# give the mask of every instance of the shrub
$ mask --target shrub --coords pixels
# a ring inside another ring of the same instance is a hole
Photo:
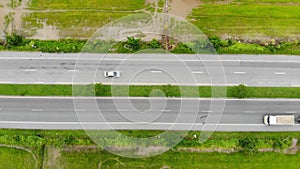
[[[265,53],[269,50],[267,48],[256,44],[239,43],[235,43],[227,47],[222,48],[222,53]]]
[[[219,50],[222,46],[222,40],[217,36],[212,36],[208,38],[210,39],[209,40],[213,45],[216,50]]]
[[[127,39],[126,46],[130,49],[136,51],[140,49],[141,48],[141,44],[139,43],[141,43],[141,39],[140,38],[136,39],[133,37],[127,37]]]
[[[176,49],[172,50],[172,53],[176,53],[179,54],[184,53],[189,54],[193,54],[194,52],[190,47],[185,44],[181,42],[179,43],[178,44],[175,48]]]
[[[210,43],[208,39],[200,39],[198,40],[197,40],[193,42],[192,43],[191,47],[194,52],[197,53],[210,53],[215,52],[215,49],[212,43]]]
[[[239,85],[234,87],[233,90],[232,95],[233,93],[233,97],[242,98],[244,98],[248,96],[248,90],[247,86],[246,86],[242,84]]]
[[[257,144],[258,140],[256,138],[252,138],[246,137],[247,138],[243,138],[239,139],[238,145],[243,149],[243,152],[248,153],[256,153],[258,151]]]
[[[107,96],[109,94],[110,90],[110,88],[109,87],[104,85],[100,83],[96,83],[98,84],[95,84],[95,96]]]
[[[82,40],[68,39],[63,39],[56,41],[52,40],[44,41],[36,41],[35,45],[38,48],[43,52],[48,52],[52,53],[59,52],[71,53],[80,52],[86,41]]]
[[[6,45],[8,48],[16,46],[20,46],[23,45],[23,37],[20,35],[18,35],[14,33],[10,35],[7,35],[6,38]]]
[[[154,49],[158,48],[161,48],[161,44],[155,39],[153,39],[150,43],[150,45],[149,43],[150,48],[156,48]]]
[[[273,138],[273,148],[278,149],[282,149],[286,148],[290,146],[290,139],[288,138],[281,138],[275,137],[277,138]]]

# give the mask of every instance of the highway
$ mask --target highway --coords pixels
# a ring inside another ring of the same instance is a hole
[[[183,99],[175,98],[170,98],[166,99],[162,98],[133,98],[117,97],[113,99],[112,98],[64,97],[28,97],[2,96],[0,99],[0,128],[50,129],[147,129],[176,130],[205,130],[228,131],[300,131],[300,125],[298,124],[291,126],[265,126],[262,121],[264,115],[269,113],[274,114],[294,114],[297,118],[300,114],[300,100],[296,99],[247,99],[243,100],[233,99],[197,99],[187,98]],[[219,103],[221,106],[224,101],[226,107],[214,109]]]
[[[300,56],[244,55],[181,55],[159,54],[112,54],[106,55],[102,54],[51,54],[35,52],[1,52],[0,57],[0,83],[25,84],[86,84],[98,82],[106,84],[123,84],[142,85],[167,84],[190,85],[230,85],[245,84],[249,86],[300,86]],[[104,70],[119,70],[121,73],[121,78],[116,78],[110,79],[103,76]]]
[[[160,54],[56,54],[33,52],[0,52],[0,83],[7,84],[88,84],[98,82],[105,84],[120,84],[143,85],[165,84],[188,85],[230,85],[245,84],[249,86],[300,86],[300,56],[242,55],[182,55]],[[300,131],[299,125],[289,126],[265,126],[262,122],[262,117],[267,113],[284,114],[294,114],[298,117],[300,113],[300,100],[286,99],[247,99],[243,100],[229,99],[166,99],[154,98],[149,102],[148,98],[97,98],[89,98],[79,97],[75,99],[71,97],[8,97],[2,96],[0,100],[0,128],[55,129],[153,129],[180,130],[206,130],[229,131]],[[118,70],[122,73],[120,78],[105,78],[102,73],[107,70]]]

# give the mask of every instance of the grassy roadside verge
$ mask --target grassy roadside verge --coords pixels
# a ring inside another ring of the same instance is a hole
[[[194,131],[189,132],[176,147],[163,154],[154,157],[138,159],[134,159],[116,156],[96,145],[91,140],[82,130],[69,131],[65,130],[30,130],[8,129],[0,129],[0,145],[11,145],[25,148],[31,150],[39,160],[45,161],[38,167],[53,168],[96,168],[102,162],[103,167],[113,168],[119,166],[119,168],[136,168],[139,166],[148,166],[142,168],[160,168],[167,166],[181,168],[240,168],[241,164],[245,168],[253,168],[253,163],[255,163],[255,168],[265,168],[265,164],[269,163],[268,167],[273,166],[277,168],[294,168],[297,166],[300,153],[294,154],[289,154],[281,153],[285,149],[291,146],[292,138],[300,138],[300,132],[216,132],[204,143],[199,143],[199,138],[200,132]],[[11,157],[15,155],[17,150],[6,147],[0,147],[0,152],[1,160],[6,160],[8,163],[0,163],[0,168],[10,167],[13,161]],[[138,138],[143,138],[155,136],[163,131],[137,131],[127,130],[118,132]],[[250,149],[271,149],[272,152],[264,153],[258,152],[247,153],[241,143],[244,140],[250,140],[254,145]],[[24,152],[18,161],[15,161],[15,166],[24,164],[23,156],[28,158],[27,165],[31,167],[34,163],[28,154]],[[127,145],[126,140],[119,139],[115,147]],[[45,154],[39,154],[40,145],[44,145]],[[164,138],[160,138],[157,142],[164,144]],[[235,150],[235,153],[225,152],[228,150]],[[206,150],[213,150],[207,154]],[[156,161],[155,165],[152,161]],[[224,153],[217,153],[219,151]]]
[[[28,39],[16,34],[6,35],[6,41],[0,41],[0,51],[36,51],[52,53],[77,53],[81,52],[98,53],[133,53],[142,51],[145,52],[150,49],[161,49],[160,53],[165,52],[161,41],[154,39],[151,41],[143,41],[139,38],[130,37],[125,41],[118,42],[112,41],[95,41],[91,42],[83,39],[77,39],[69,38],[57,40],[46,40]],[[277,54],[296,55],[300,55],[300,42],[296,40],[295,41],[275,39],[261,40],[255,40],[249,41],[249,40],[229,38],[227,39],[222,39],[217,36],[212,36],[207,39],[200,39],[196,41],[186,43],[178,42],[174,42],[174,48],[169,52],[176,54],[194,54],[196,50],[199,53],[206,53],[211,54],[216,52],[219,54]]]
[[[91,168],[97,168],[101,163],[101,168],[139,168],[149,169],[154,168],[187,168],[210,169],[220,168],[225,169],[238,169],[242,168],[247,169],[251,169],[255,168],[257,169],[272,168],[283,169],[287,168],[292,169],[298,169],[298,160],[300,156],[299,153],[295,155],[289,155],[274,153],[258,153],[254,156],[248,156],[244,154],[240,153],[233,153],[229,154],[223,153],[201,153],[183,152],[169,151],[163,154],[154,157],[138,159],[128,158],[116,156],[104,151],[99,150],[95,152],[95,150],[91,150],[83,152],[79,152],[74,150],[66,150],[61,152],[60,160],[63,162],[59,165],[68,168],[85,168],[87,165]]]
[[[221,87],[201,86],[196,87],[188,86],[181,86],[181,88],[185,93],[183,97],[212,97],[212,89],[215,91],[221,90],[226,90],[226,97],[237,98],[300,98],[300,87],[249,87],[233,86]],[[0,95],[32,96],[72,96],[73,85],[61,85],[57,84],[53,85],[39,84],[0,84]],[[162,85],[160,86],[130,86],[129,89],[129,96],[138,97],[160,96],[173,97],[181,97],[180,90],[180,86]],[[112,86],[108,85],[97,84],[95,85],[78,85],[73,87],[76,91],[76,96],[128,96],[128,93],[124,92],[128,87],[128,86],[113,86],[113,95],[112,92]],[[213,95],[213,97],[223,97],[225,96],[216,92]],[[196,90],[200,93],[195,93]]]

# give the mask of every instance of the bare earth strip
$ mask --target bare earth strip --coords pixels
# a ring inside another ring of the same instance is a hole
[[[0,0],[0,5],[4,6],[2,7],[4,8],[0,8],[0,12],[1,10],[0,15],[0,39],[4,39],[5,37],[4,28],[5,30],[5,16],[9,14],[10,10],[8,6],[9,0]]]
[[[22,2],[20,6],[14,9],[15,14],[14,21],[14,25],[16,30],[21,30],[22,28],[22,15],[23,13],[27,13],[30,11],[26,9],[27,5],[27,2],[28,4],[29,0],[22,0]]]

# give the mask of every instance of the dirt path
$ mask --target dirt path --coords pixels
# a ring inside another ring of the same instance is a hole
[[[25,8],[27,8],[27,3],[28,5],[29,0],[22,0],[22,1],[21,5],[14,9],[15,14],[14,19],[14,26],[17,31],[21,30],[22,28],[22,15],[25,13],[31,12]]]

